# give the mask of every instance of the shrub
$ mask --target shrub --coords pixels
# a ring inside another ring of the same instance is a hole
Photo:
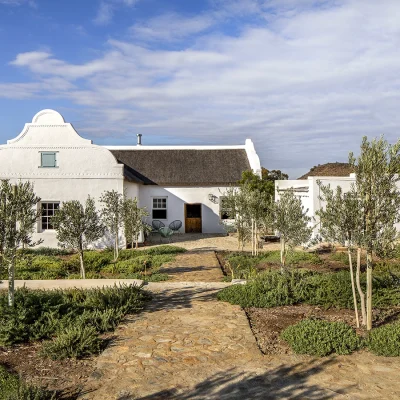
[[[377,355],[393,357],[394,356],[400,356],[400,321],[397,322],[381,326],[370,331],[367,340],[367,345],[370,351]]]
[[[93,326],[76,325],[67,327],[64,332],[60,333],[51,341],[44,344],[42,350],[42,354],[54,360],[68,358],[83,358],[94,354],[98,354],[101,350],[101,345],[102,341],[98,337],[98,333]]]
[[[6,370],[6,368],[0,365],[0,400],[51,400],[56,399],[56,394],[44,390],[40,388],[36,388],[32,386],[24,384],[16,375],[12,374]]]
[[[218,293],[218,299],[224,301],[230,302],[232,304],[239,304],[243,307],[271,307],[294,304],[299,301],[293,289],[294,281],[298,280],[301,276],[306,276],[307,272],[293,272],[285,274],[275,271],[269,271],[259,275],[253,280],[244,285],[233,285],[226,288]]]
[[[146,255],[141,255],[143,256],[137,256],[137,257],[118,262],[115,267],[115,272],[120,273],[131,274],[144,271],[146,269],[151,267],[152,265],[151,261],[151,257],[150,257]]]
[[[300,354],[305,354],[317,356],[326,356],[333,353],[340,354],[349,354],[361,347],[361,341],[352,328],[346,324],[341,322],[329,322],[321,320],[310,319],[306,319],[294,325],[290,326],[284,330],[281,336],[290,346],[295,353]]]
[[[101,269],[108,265],[112,261],[113,257],[111,252],[105,251],[100,252],[98,251],[84,251],[84,260],[86,272],[90,272],[99,273]],[[71,268],[74,272],[80,270],[80,264],[79,255],[75,255],[69,259],[67,264],[73,268]]]
[[[54,248],[46,247],[40,247],[36,248],[28,248],[19,250],[20,253],[25,254],[39,255],[48,256],[65,256],[70,255],[74,253],[74,251],[69,249]]]
[[[99,288],[87,290],[80,289],[58,290],[49,291],[39,290],[17,289],[15,293],[15,308],[8,307],[6,293],[0,293],[0,345],[9,345],[37,340],[50,338],[64,329],[84,321],[89,325],[96,328],[98,333],[114,328],[127,313],[135,313],[141,310],[145,302],[150,299],[150,295],[139,287],[133,286]]]
[[[246,307],[271,307],[303,303],[321,306],[327,308],[333,307],[340,308],[352,308],[353,301],[351,288],[350,275],[348,271],[342,271],[334,273],[321,273],[303,270],[295,270],[282,274],[276,271],[267,271],[259,274],[245,285],[227,287],[218,293],[218,299]],[[375,307],[383,307],[400,304],[400,290],[395,277],[384,276],[378,275],[373,287],[373,303]],[[361,284],[365,287],[365,279],[363,275]]]
[[[163,245],[159,246],[156,246],[142,251],[142,253],[152,255],[171,254],[177,254],[186,252],[187,250],[183,248],[177,246],[167,245]]]
[[[333,251],[329,256],[329,260],[339,262],[346,266],[349,265],[349,261],[348,254],[347,252]]]

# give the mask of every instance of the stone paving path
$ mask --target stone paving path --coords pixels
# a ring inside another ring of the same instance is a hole
[[[198,251],[190,251],[189,253],[179,254],[174,261],[163,266],[160,270],[160,272],[165,273],[169,275],[169,281],[198,282],[221,282],[224,276],[215,255],[214,251]]]
[[[95,369],[84,386],[79,400],[156,400],[160,399],[193,400],[208,399],[213,400],[284,399],[400,399],[400,360],[373,356],[365,352],[344,356],[324,358],[315,360],[310,357],[293,355],[281,356],[263,356],[259,350],[245,314],[240,307],[217,301],[216,292],[229,284],[221,281],[220,271],[212,259],[213,252],[203,252],[192,258],[183,258],[167,267],[173,281],[147,284],[146,289],[154,293],[154,299],[143,313],[133,316],[116,330],[114,342],[98,357]],[[219,280],[219,282],[189,282],[201,278]]]
[[[172,398],[177,393],[186,391],[195,385],[205,381],[212,375],[225,372],[239,366],[241,372],[249,364],[262,357],[249,327],[247,319],[240,307],[227,305],[216,300],[215,293],[221,286],[205,285],[173,288],[157,290],[154,283],[151,288],[156,292],[155,299],[144,313],[135,317],[117,330],[117,342],[102,353],[98,359],[97,368],[87,383],[85,389],[88,393],[82,396],[82,399],[134,399],[149,396],[164,396],[151,398]]]

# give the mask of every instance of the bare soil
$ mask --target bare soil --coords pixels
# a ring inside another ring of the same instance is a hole
[[[19,345],[9,348],[0,347],[0,365],[3,365],[12,372],[16,373],[25,381],[30,384],[52,391],[57,391],[57,398],[65,400],[76,398],[81,388],[83,383],[92,372],[94,367],[94,357],[82,360],[77,360],[69,359],[56,361],[43,357],[39,354],[41,347],[40,343]]]
[[[259,347],[262,352],[267,355],[282,354],[292,354],[289,347],[280,337],[281,333],[289,326],[297,323],[306,318],[317,318],[333,322],[344,322],[355,328],[355,319],[353,310],[339,309],[332,309],[326,310],[319,307],[307,305],[296,305],[294,306],[285,306],[270,308],[246,308],[245,311],[249,320],[250,325]]]

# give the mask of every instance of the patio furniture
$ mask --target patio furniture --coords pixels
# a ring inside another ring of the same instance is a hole
[[[152,223],[152,228],[153,228],[152,232],[159,232],[159,229],[163,227],[165,227],[165,225],[162,221],[158,220],[153,220]]]
[[[182,227],[182,221],[178,220],[175,220],[169,224],[169,228],[174,232],[172,233],[180,233],[179,229]]]
[[[168,239],[169,243],[171,241],[171,237],[173,234],[174,233],[173,230],[168,227],[164,227],[166,226],[162,227],[157,231],[160,233],[160,243],[162,240],[162,238],[164,238]]]

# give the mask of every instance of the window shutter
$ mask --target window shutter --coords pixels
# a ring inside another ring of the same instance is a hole
[[[56,167],[56,153],[44,152],[42,152],[41,155],[41,166],[44,167]]]

